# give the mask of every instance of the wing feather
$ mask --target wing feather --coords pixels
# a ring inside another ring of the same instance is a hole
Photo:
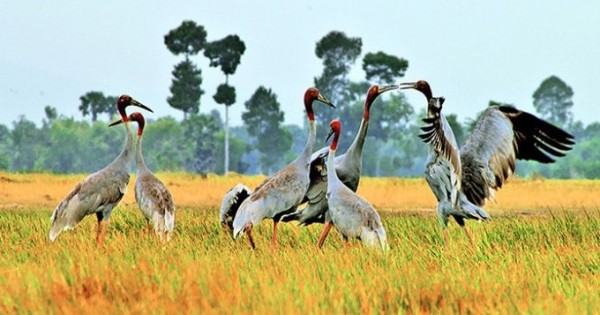
[[[481,116],[468,140],[460,150],[463,174],[462,181],[462,188],[469,201],[479,206],[483,206],[486,199],[491,198],[493,191],[499,189],[508,178],[515,170],[517,159],[534,160],[543,163],[553,163],[555,157],[562,157],[575,144],[573,136],[561,129],[533,115],[510,106],[494,106],[488,108]]]

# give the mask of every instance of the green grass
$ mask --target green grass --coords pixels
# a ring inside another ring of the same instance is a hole
[[[254,229],[258,250],[252,252],[245,237],[234,242],[218,225],[216,209],[180,209],[177,215],[176,233],[172,242],[163,245],[155,236],[144,233],[145,224],[137,208],[120,206],[114,211],[103,248],[97,248],[94,240],[96,224],[94,217],[88,217],[73,231],[63,232],[54,244],[48,241],[50,209],[4,210],[0,215],[0,313],[68,313],[83,312],[136,313],[396,313],[472,313],[587,314],[597,313],[600,300],[600,211],[584,213],[540,210],[544,215],[525,217],[512,215],[496,217],[488,225],[468,221],[468,226],[477,243],[474,249],[456,224],[450,225],[451,244],[444,246],[435,217],[384,213],[382,217],[392,249],[387,254],[365,249],[357,241],[345,252],[337,232],[332,231],[321,252],[314,248],[322,225],[300,228],[290,224],[281,224],[279,250],[270,252],[271,221],[265,221]]]

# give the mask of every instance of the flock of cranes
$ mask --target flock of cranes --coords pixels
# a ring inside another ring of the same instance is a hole
[[[330,135],[334,137],[330,145],[314,152],[316,140],[316,124],[313,105],[316,101],[335,108],[333,104],[315,88],[307,89],[304,96],[304,104],[309,124],[307,141],[304,148],[296,159],[258,185],[253,191],[240,182],[226,193],[221,204],[219,220],[224,229],[235,239],[246,233],[251,248],[257,247],[252,235],[252,228],[268,217],[273,220],[271,248],[277,248],[277,229],[280,222],[298,221],[299,225],[325,224],[316,246],[321,248],[331,228],[335,227],[342,237],[345,247],[349,238],[360,239],[366,246],[378,248],[385,251],[389,249],[386,233],[380,217],[372,205],[356,193],[361,177],[363,147],[368,130],[371,106],[379,95],[392,90],[413,89],[422,93],[427,101],[427,113],[420,137],[430,147],[425,169],[425,178],[438,201],[437,214],[444,238],[448,242],[447,228],[450,215],[462,227],[470,241],[474,242],[465,227],[465,219],[487,220],[491,217],[482,209],[487,199],[493,199],[493,192],[501,187],[514,170],[517,159],[532,160],[544,163],[553,163],[555,157],[564,156],[575,144],[573,136],[561,129],[533,115],[510,106],[491,106],[483,112],[468,139],[460,149],[448,122],[442,112],[444,97],[434,97],[429,84],[422,81],[386,86],[373,85],[368,90],[359,131],[345,154],[336,156],[342,125],[339,120],[330,121]],[[147,222],[148,230],[153,229],[164,240],[170,240],[175,224],[175,208],[172,196],[166,187],[145,165],[142,153],[141,144],[145,121],[143,115],[137,111],[127,116],[126,107],[136,106],[152,112],[150,108],[123,94],[116,103],[121,119],[109,125],[124,124],[127,134],[124,148],[114,161],[103,169],[90,175],[76,186],[56,208],[51,216],[50,240],[54,241],[62,231],[73,228],[87,215],[96,214],[98,221],[97,244],[102,246],[110,213],[126,192],[130,177],[132,153],[134,149],[137,169],[135,188],[135,199]],[[138,123],[137,140],[134,148],[129,122]]]

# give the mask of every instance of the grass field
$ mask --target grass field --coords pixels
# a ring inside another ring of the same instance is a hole
[[[434,214],[435,200],[422,179],[364,179],[358,192],[380,210],[392,251],[386,254],[365,249],[357,241],[345,252],[336,232],[332,232],[322,251],[314,249],[322,225],[300,228],[292,224],[281,224],[279,250],[270,252],[271,221],[265,221],[254,230],[258,251],[252,251],[245,239],[232,241],[218,225],[218,207],[225,191],[240,180],[254,187],[263,177],[200,177],[183,174],[157,174],[170,188],[178,206],[176,230],[172,243],[164,244],[143,231],[145,223],[133,199],[133,177],[127,195],[113,213],[103,248],[97,248],[94,239],[96,226],[95,217],[88,217],[73,231],[63,232],[54,244],[48,241],[49,219],[52,210],[84,175],[14,174],[0,172],[0,313],[163,313],[207,314],[216,313],[307,313],[494,314],[520,313],[539,314],[600,314],[600,212],[597,199],[600,181],[512,180],[496,196],[497,202],[485,206],[494,219],[485,225],[470,221],[468,226],[478,245],[473,249],[455,223],[450,226],[450,245],[444,246]]]

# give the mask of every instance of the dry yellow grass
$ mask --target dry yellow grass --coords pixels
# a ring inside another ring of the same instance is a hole
[[[434,215],[435,199],[422,179],[365,178],[358,192],[380,209],[392,250],[385,255],[367,250],[356,242],[345,252],[336,232],[332,232],[321,252],[314,247],[322,226],[299,227],[289,224],[281,224],[279,251],[268,251],[271,224],[264,222],[255,228],[258,251],[251,251],[245,239],[232,241],[218,225],[218,210],[223,193],[240,180],[252,188],[265,178],[239,176],[203,178],[186,174],[157,174],[171,190],[177,203],[176,229],[173,241],[165,245],[143,231],[144,222],[133,198],[133,176],[129,193],[112,214],[104,248],[95,248],[95,218],[86,218],[74,231],[64,232],[54,244],[48,241],[49,218],[52,210],[85,175],[22,174],[0,173],[0,314],[25,313],[143,313],[228,314],[232,313],[357,314],[497,314],[518,313],[541,314],[597,314],[600,302],[600,213],[595,196],[600,187],[600,181],[570,180],[512,180],[497,195],[498,203],[491,203],[486,207],[495,218],[490,224],[469,224],[477,245],[473,249],[454,223],[450,228],[451,243],[444,247]],[[546,214],[523,217],[521,212]]]
[[[503,212],[507,211],[528,212],[542,208],[555,208],[568,210],[577,209],[591,209],[599,207],[594,195],[600,190],[600,181],[588,180],[525,180],[513,178],[500,190],[496,193],[496,202],[488,202],[485,208],[491,211]],[[70,192],[73,187],[88,175],[17,174],[0,172],[0,208],[16,208],[24,206],[54,207]],[[363,178],[358,193],[366,198],[378,209],[385,211],[434,211],[437,202],[424,179],[382,178]],[[182,173],[158,173],[157,176],[170,188],[178,207],[205,208],[219,205],[225,192],[239,182],[243,182],[252,189],[266,177],[262,176],[245,176],[233,175],[226,177],[211,175],[204,177]],[[122,201],[123,205],[135,205],[134,195],[128,192]],[[132,175],[128,190],[132,193],[136,175]]]

